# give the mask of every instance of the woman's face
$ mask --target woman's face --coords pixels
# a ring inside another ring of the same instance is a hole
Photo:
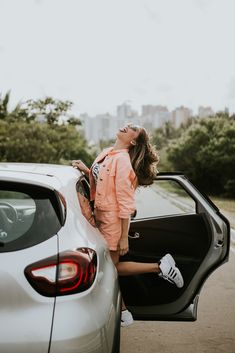
[[[127,145],[130,146],[130,145],[134,145],[137,137],[138,137],[140,130],[140,126],[135,125],[131,124],[127,124],[127,125],[119,129],[117,134],[117,138]]]

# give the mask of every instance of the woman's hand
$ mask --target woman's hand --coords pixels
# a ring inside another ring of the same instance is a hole
[[[127,219],[121,218],[121,229],[122,231],[120,241],[119,240],[118,248],[120,256],[122,256],[126,254],[129,250],[128,231],[129,233],[130,218],[125,218]]]
[[[121,257],[122,256],[125,255],[129,250],[129,248],[128,235],[124,237],[121,237],[118,245],[118,249]]]
[[[72,166],[75,168],[81,170],[79,171],[86,173],[84,174],[89,174],[89,168],[80,160],[73,160],[72,162]]]

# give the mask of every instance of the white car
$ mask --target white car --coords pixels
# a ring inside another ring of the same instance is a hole
[[[155,182],[151,187],[143,188],[136,192],[137,211],[132,220],[129,234],[130,251],[122,260],[157,261],[167,252],[172,254],[183,275],[185,284],[183,288],[178,288],[154,274],[118,278],[103,237],[95,226],[89,199],[89,184],[84,175],[69,166],[7,163],[0,163],[0,315],[1,319],[0,340],[0,352],[7,353],[118,353],[120,345],[120,287],[127,306],[136,320],[196,320],[199,293],[205,280],[212,271],[228,260],[230,229],[228,222],[211,201],[197,191],[189,181],[181,174],[159,174]]]

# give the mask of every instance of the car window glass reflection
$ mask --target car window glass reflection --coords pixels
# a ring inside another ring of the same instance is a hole
[[[81,211],[83,215],[91,225],[95,227],[96,226],[94,217],[93,212],[92,205],[90,201],[89,190],[89,186],[85,179],[83,179],[79,181],[76,186],[77,191],[77,195],[81,209]]]
[[[144,188],[142,187],[138,189],[136,193],[137,215],[135,219],[147,218],[161,216],[167,216],[181,214],[189,214],[196,213],[196,203],[191,197],[182,187],[179,183],[173,180],[156,180],[150,187]]]
[[[34,220],[36,207],[35,202],[30,196],[25,193],[7,190],[1,190],[0,193],[0,241],[6,243],[13,241],[21,236],[28,231],[28,230],[32,225]]]
[[[57,198],[53,191],[39,186],[35,186],[26,184],[6,182],[0,182],[0,252],[4,252],[13,251],[26,248],[41,243],[56,234],[61,227],[61,223],[59,207]]]

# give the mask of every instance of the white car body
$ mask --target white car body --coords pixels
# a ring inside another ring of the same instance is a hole
[[[1,181],[38,185],[60,193],[64,196],[66,203],[66,219],[64,224],[54,236],[34,246],[19,250],[0,254],[0,280],[1,284],[0,297],[0,315],[2,323],[0,337],[0,351],[6,353],[20,352],[25,353],[64,352],[113,352],[113,346],[115,342],[115,333],[119,328],[120,297],[117,280],[117,274],[110,257],[106,244],[98,230],[91,226],[82,215],[76,192],[76,184],[80,173],[71,167],[51,165],[20,164],[1,164]],[[97,253],[97,273],[93,284],[89,289],[81,293],[55,297],[46,297],[35,291],[26,278],[24,272],[26,267],[30,264],[55,255],[67,250],[73,250],[80,248],[91,248]]]

